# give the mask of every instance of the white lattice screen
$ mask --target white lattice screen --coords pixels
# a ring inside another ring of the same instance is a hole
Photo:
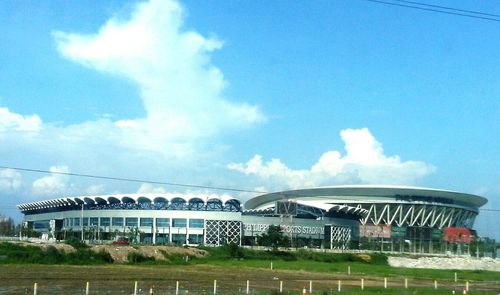
[[[337,226],[330,226],[330,249],[348,249],[349,245],[349,243],[351,240],[351,228],[349,227]]]
[[[233,243],[241,245],[242,226],[240,221],[216,220],[206,220],[205,227],[205,245],[212,245],[216,246]]]

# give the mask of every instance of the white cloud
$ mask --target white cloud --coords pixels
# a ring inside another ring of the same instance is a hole
[[[163,187],[159,186],[154,186],[151,184],[147,183],[143,183],[139,188],[137,191],[138,194],[158,193],[166,193],[166,191]]]
[[[345,144],[346,153],[343,157],[339,151],[329,151],[324,153],[317,162],[310,169],[296,170],[290,168],[278,159],[273,159],[264,163],[260,155],[256,155],[246,163],[230,163],[227,168],[238,171],[248,175],[254,175],[265,181],[270,187],[279,188],[285,187],[294,188],[340,184],[404,184],[408,185],[413,184],[419,179],[435,171],[434,166],[418,161],[403,161],[397,156],[385,156],[381,143],[375,139],[367,128],[361,129],[346,129],[341,131],[341,137]]]
[[[53,166],[48,170],[53,173],[52,175],[43,177],[35,180],[32,185],[32,191],[33,195],[42,196],[46,196],[57,197],[58,194],[66,194],[69,186],[69,175],[57,174],[60,173],[68,173],[70,169],[66,166]]]
[[[141,142],[143,148],[164,152],[175,146],[179,152],[184,153],[192,148],[196,140],[214,136],[225,130],[245,128],[266,119],[258,107],[243,103],[230,102],[222,94],[227,83],[220,70],[210,63],[210,53],[222,47],[222,41],[215,38],[207,38],[194,31],[188,31],[183,28],[184,10],[176,1],[153,0],[148,2],[138,4],[128,20],[124,21],[112,17],[95,35],[85,35],[61,32],[54,32],[59,52],[67,58],[92,69],[129,78],[138,85],[147,117],[128,120],[119,120],[114,123],[122,143],[129,141]]]
[[[17,191],[21,188],[22,184],[22,177],[20,173],[14,170],[10,169],[4,169],[0,170],[0,191],[3,192],[13,192]]]
[[[91,186],[87,187],[86,192],[88,195],[97,195],[102,194],[105,190],[105,189],[104,185],[100,184],[95,184],[93,185],[89,185]]]
[[[20,131],[33,132],[41,130],[42,122],[38,115],[25,116],[18,114],[10,112],[8,108],[0,107],[0,133],[8,131]]]
[[[179,169],[202,167],[201,162],[222,156],[226,146],[219,141],[221,135],[251,127],[265,120],[265,116],[258,106],[225,97],[224,92],[227,83],[222,73],[211,61],[211,55],[223,45],[222,41],[214,37],[206,37],[195,31],[184,29],[184,9],[175,1],[159,1],[154,0],[136,5],[128,18],[111,18],[95,34],[87,35],[59,31],[53,33],[58,52],[65,58],[93,70],[125,78],[136,84],[145,112],[143,117],[133,118],[123,118],[118,114],[106,115],[81,123],[66,126],[63,122],[43,122],[38,115],[27,115],[14,113],[5,108],[0,108],[0,153],[5,158],[18,159],[18,166],[33,168],[47,167],[54,163],[71,163],[71,169],[82,173],[128,177],[140,177],[145,179],[174,178],[179,181],[202,181],[201,177],[178,173]],[[69,185],[67,177],[52,175],[32,181],[27,193],[45,197],[60,193],[101,193],[105,190],[136,190],[133,185],[126,183],[106,184],[106,188],[100,186],[100,182],[91,183],[78,179],[79,188]]]

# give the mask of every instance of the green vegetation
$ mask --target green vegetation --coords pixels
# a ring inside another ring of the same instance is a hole
[[[64,242],[64,243],[69,245],[76,249],[83,249],[88,248],[88,244],[87,246],[84,242],[77,238],[73,237],[68,237]]]
[[[169,252],[164,250],[159,250],[165,258],[164,260],[146,256],[139,251],[130,253],[127,257],[130,265],[203,265],[221,267],[228,269],[240,269],[245,268],[258,269],[270,269],[271,261],[275,270],[290,270],[307,271],[319,273],[331,273],[346,274],[349,267],[353,276],[400,278],[404,277],[434,280],[452,280],[454,271],[458,273],[459,280],[480,281],[493,281],[498,280],[498,272],[482,271],[477,270],[463,271],[427,269],[394,268],[387,265],[387,256],[378,253],[366,254],[340,253],[328,253],[309,250],[287,251],[271,250],[263,251],[248,249],[232,244],[219,247],[208,247],[204,248],[209,254],[204,257],[189,256],[186,262],[186,256]],[[9,242],[0,243],[0,264],[69,264],[82,265],[109,264],[114,262],[109,253],[102,250],[98,252],[93,251],[78,240],[68,239],[66,242],[74,247],[75,251],[65,252],[50,245],[44,249],[37,246],[25,246]]]
[[[266,232],[263,233],[257,237],[257,241],[259,245],[265,246],[270,248],[276,250],[280,247],[290,247],[290,241],[288,236],[286,236],[279,225],[270,225]]]
[[[113,260],[109,253],[103,251],[95,252],[89,249],[79,248],[72,252],[67,253],[50,245],[44,249],[34,246],[26,246],[5,242],[0,244],[0,264],[76,264],[80,265],[89,264],[99,264],[112,263]]]
[[[128,260],[130,264],[144,263],[149,262],[154,262],[156,258],[152,257],[146,256],[141,253],[137,252],[130,252],[127,256],[127,260]]]

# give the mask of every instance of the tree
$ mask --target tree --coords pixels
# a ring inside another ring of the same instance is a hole
[[[280,247],[289,247],[290,245],[290,241],[288,237],[284,234],[280,226],[270,225],[267,231],[258,236],[257,239],[258,244],[264,246],[272,248],[273,250],[277,250],[279,246]]]
[[[13,219],[11,218],[4,217],[0,216],[0,236],[11,236],[15,235],[15,225]]]

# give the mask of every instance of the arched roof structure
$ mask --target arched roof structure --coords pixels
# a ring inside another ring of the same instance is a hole
[[[245,204],[245,209],[264,209],[267,207],[273,206],[276,201],[285,200],[293,200],[308,205],[318,206],[324,209],[328,209],[339,204],[360,203],[413,202],[424,202],[427,200],[417,197],[427,197],[428,203],[439,203],[440,201],[444,204],[454,204],[468,207],[468,209],[475,210],[487,203],[487,199],[480,196],[452,191],[427,188],[403,186],[361,185],[348,185],[344,186],[320,187],[316,188],[292,190],[265,194],[248,200]]]
[[[363,224],[432,227],[440,228],[445,227],[472,227],[475,218],[479,212],[479,208],[487,203],[487,199],[478,195],[429,188],[402,186],[370,185],[349,185],[292,190],[265,194],[248,200],[245,204],[245,210],[269,210],[275,207],[277,201],[292,201],[302,205],[318,208],[330,212],[335,211],[349,213],[356,213],[365,216],[359,220]]]
[[[170,203],[176,200],[182,200],[183,203],[202,202],[206,205],[214,201],[219,202],[224,206],[226,203],[235,205],[239,207],[241,204],[239,200],[229,195],[225,194],[220,195],[214,194],[191,194],[169,193],[165,193],[161,194],[122,194],[110,195],[92,196],[70,197],[60,198],[40,201],[16,205],[23,212],[28,212],[32,210],[39,210],[43,209],[71,207],[85,205],[95,205],[118,204],[130,203],[134,204],[143,203],[157,204],[160,203]]]

